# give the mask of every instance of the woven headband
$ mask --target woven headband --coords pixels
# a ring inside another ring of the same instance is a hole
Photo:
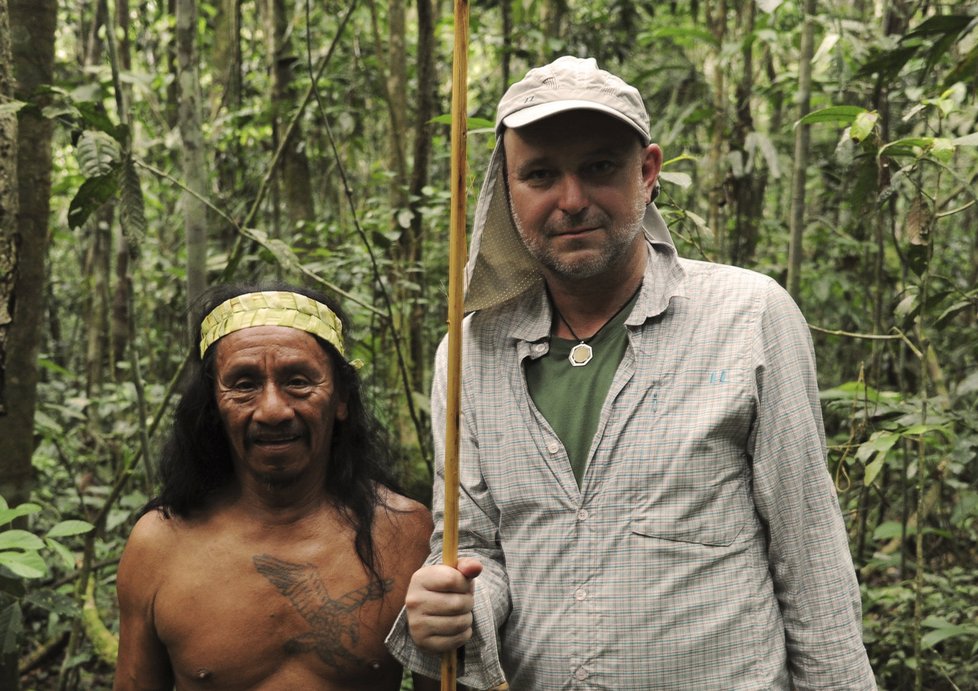
[[[335,313],[318,301],[297,293],[281,291],[265,291],[244,294],[231,298],[214,308],[202,321],[200,348],[201,359],[210,346],[219,339],[238,330],[258,326],[280,326],[297,329],[320,337],[335,347],[341,356],[345,357],[342,341],[342,323]]]

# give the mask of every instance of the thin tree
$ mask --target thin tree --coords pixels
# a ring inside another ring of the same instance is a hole
[[[177,81],[179,88],[179,105],[178,118],[182,144],[182,159],[183,175],[188,189],[182,193],[180,203],[184,220],[187,257],[187,298],[190,302],[203,291],[207,284],[206,271],[207,243],[207,210],[202,200],[206,193],[208,179],[201,122],[200,99],[197,57],[197,34],[198,16],[196,0],[177,0],[175,9],[177,56]]]
[[[795,133],[791,204],[787,290],[796,301],[799,299],[801,266],[803,254],[803,241],[805,209],[805,190],[810,138],[810,126],[806,124],[798,124]],[[816,0],[804,0],[804,19],[798,65],[799,71],[799,80],[797,100],[799,107],[799,120],[809,113],[812,83],[811,64],[814,51],[814,24],[816,8]]]

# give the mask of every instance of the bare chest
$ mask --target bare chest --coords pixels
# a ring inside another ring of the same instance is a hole
[[[399,668],[384,648],[383,640],[392,623],[403,595],[402,586],[390,580],[370,581],[353,553],[267,551],[202,545],[174,559],[153,604],[158,635],[166,647],[180,688],[299,688],[341,689],[398,688]]]

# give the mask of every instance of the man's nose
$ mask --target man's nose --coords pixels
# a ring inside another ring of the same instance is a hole
[[[277,384],[269,382],[263,386],[257,397],[255,409],[253,417],[255,422],[267,425],[276,425],[288,420],[294,415],[294,410],[288,397]]]
[[[589,201],[587,193],[586,187],[579,177],[573,174],[563,175],[559,184],[559,208],[568,215],[575,215],[586,209],[589,205]]]

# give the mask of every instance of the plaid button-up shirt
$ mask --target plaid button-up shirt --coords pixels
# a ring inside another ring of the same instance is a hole
[[[772,279],[741,269],[677,258],[671,246],[652,245],[640,297],[626,322],[629,344],[604,403],[580,490],[562,445],[528,395],[521,363],[547,353],[552,312],[544,295],[534,294],[469,317],[464,326],[461,448],[460,555],[477,556],[486,568],[477,579],[474,636],[466,647],[460,682],[483,689],[506,680],[514,690],[575,689],[641,690],[820,689],[875,689],[875,683],[861,639],[861,604],[842,517],[827,469],[810,334],[798,308]],[[436,442],[435,523],[431,562],[440,561],[446,364],[445,343],[437,356],[432,409]],[[392,652],[410,668],[437,678],[439,660],[414,648],[401,615],[388,640]]]

